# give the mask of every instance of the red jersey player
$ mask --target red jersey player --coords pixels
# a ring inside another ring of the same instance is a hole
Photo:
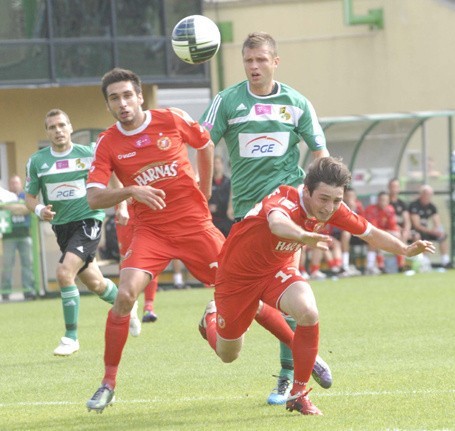
[[[349,184],[351,177],[349,170],[337,159],[329,157],[314,160],[311,165],[303,185],[296,189],[289,186],[281,186],[247,214],[244,220],[234,225],[219,257],[219,267],[216,278],[215,300],[209,303],[199,326],[201,334],[224,362],[231,362],[237,358],[242,346],[244,334],[252,322],[260,300],[293,317],[297,323],[292,346],[295,371],[293,387],[285,407],[291,411],[296,410],[303,414],[318,415],[323,413],[309,401],[307,386],[318,351],[319,329],[316,302],[310,286],[294,265],[293,254],[303,246],[308,245],[326,250],[331,240],[329,236],[318,233],[329,223],[360,237],[375,247],[384,249],[392,253],[413,256],[423,252],[434,252],[434,246],[429,241],[418,241],[408,246],[392,235],[376,228],[361,216],[353,212],[342,202],[344,188]]]
[[[213,225],[207,201],[210,196],[213,167],[213,145],[209,133],[183,111],[177,109],[143,110],[141,106],[144,101],[139,77],[129,70],[114,69],[104,75],[102,82],[102,89],[109,111],[119,121],[99,135],[91,169],[87,183],[87,198],[91,208],[109,208],[131,198],[135,224],[132,241],[121,264],[118,298],[109,312],[106,324],[105,345],[105,374],[101,386],[87,403],[87,408],[100,411],[113,402],[117,371],[128,334],[129,314],[138,295],[152,279],[162,272],[173,258],[181,259],[192,274],[202,282],[209,285],[214,285],[218,254],[224,241],[224,235]],[[197,161],[200,178],[198,184],[187,154],[186,143],[198,151]],[[113,171],[123,186],[119,188],[107,187]]]

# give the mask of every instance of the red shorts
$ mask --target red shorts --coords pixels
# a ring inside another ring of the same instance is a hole
[[[125,255],[132,240],[134,230],[134,226],[131,221],[126,225],[121,225],[116,222],[116,231],[119,248],[119,252],[122,259],[124,255]]]
[[[226,280],[223,276],[217,277],[215,289],[215,299],[217,310],[217,332],[223,339],[230,340],[235,340],[241,337],[248,329],[255,317],[260,300],[273,307],[279,309],[279,302],[284,291],[292,284],[296,282],[308,282],[301,275],[297,268],[292,266],[288,266],[283,268],[275,274],[266,276],[252,281],[243,282]]]
[[[208,229],[203,229],[197,233],[175,237],[165,236],[159,234],[146,226],[136,225],[131,244],[121,263],[121,269],[130,268],[139,269],[149,273],[154,277],[158,276],[168,265],[173,258],[181,260],[194,277],[206,285],[214,284],[216,272],[218,265],[218,256],[225,239],[221,232],[214,226]]]

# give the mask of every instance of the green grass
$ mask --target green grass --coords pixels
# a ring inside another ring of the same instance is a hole
[[[84,405],[99,385],[103,372],[104,325],[108,307],[94,296],[83,296],[81,301],[80,332],[81,350],[71,358],[56,358],[51,354],[63,332],[61,305],[58,299],[0,305],[0,430],[231,430],[392,431],[455,430],[455,272],[422,274],[411,277],[401,275],[357,278],[313,283],[321,318],[321,354],[331,366],[335,384],[327,391],[314,384],[311,399],[324,413],[324,417],[307,417],[287,412],[282,406],[270,407],[264,401],[276,382],[272,375],[278,372],[278,343],[255,323],[249,331],[241,357],[233,364],[222,364],[198,333],[197,324],[212,293],[209,289],[158,292],[156,304],[159,319],[156,323],[144,325],[141,337],[129,339],[123,355],[116,390],[117,402],[102,414],[88,413]]]

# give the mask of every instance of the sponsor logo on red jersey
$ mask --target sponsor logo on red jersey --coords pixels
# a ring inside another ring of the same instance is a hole
[[[143,148],[152,145],[151,139],[150,139],[149,135],[142,135],[136,140],[135,145],[138,148]]]
[[[178,175],[178,161],[174,161],[170,163],[160,162],[160,164],[150,165],[143,169],[134,179],[137,184],[141,186],[148,185],[167,178],[174,177]]]
[[[275,251],[284,252],[295,252],[301,249],[302,248],[302,244],[297,242],[278,241],[278,242],[275,247]]]

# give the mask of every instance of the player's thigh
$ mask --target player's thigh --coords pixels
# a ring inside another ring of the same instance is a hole
[[[137,269],[147,272],[151,277],[155,278],[164,270],[175,256],[175,248],[170,239],[164,238],[156,234],[149,229],[139,229],[135,230],[131,243],[121,262],[121,270],[128,269]]]
[[[65,279],[69,280],[71,279],[75,279],[79,272],[84,266],[85,262],[80,254],[76,254],[71,251],[69,251],[63,254],[57,266],[56,272],[58,280]]]
[[[300,324],[312,324],[301,322],[313,321],[317,315],[317,310],[315,298],[309,283],[301,275],[297,268],[292,266],[282,268],[273,275],[267,280],[264,280],[264,289],[261,298],[264,302],[274,307],[291,316]]]
[[[87,267],[81,272],[78,275],[79,279],[88,287],[92,287],[101,288],[101,286],[104,286],[104,276],[101,271],[95,258],[93,261],[89,263]]]
[[[254,287],[247,284],[234,283],[223,281],[216,284],[214,297],[217,309],[217,332],[220,338],[225,340],[232,341],[239,340],[246,331],[247,331],[254,319],[259,305],[259,294],[255,291]]]
[[[205,284],[212,286],[215,282],[216,271],[218,267],[218,257],[225,239],[221,232],[215,227],[201,231],[201,232],[190,236],[186,236],[179,240],[179,257],[183,262],[192,275]]]
[[[318,321],[318,312],[315,298],[312,290],[308,282],[303,280],[298,280],[290,284],[283,293],[279,302],[281,310],[286,314],[294,318],[298,325],[303,325],[307,326],[316,324]]]

